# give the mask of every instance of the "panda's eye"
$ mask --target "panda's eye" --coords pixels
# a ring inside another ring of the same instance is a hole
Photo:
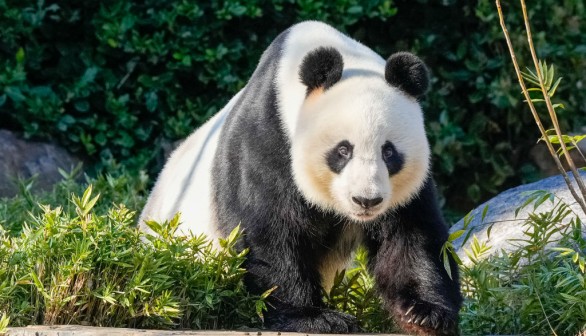
[[[383,145],[381,149],[382,158],[387,167],[388,171],[389,171],[389,175],[393,175],[399,172],[403,168],[404,162],[404,158],[401,152],[397,150],[395,146],[389,141],[386,141]]]
[[[331,171],[337,174],[341,173],[341,172],[347,164],[352,158],[354,146],[347,140],[343,140],[332,147],[325,155],[325,159],[327,164]]]
[[[348,147],[344,145],[342,145],[338,147],[338,151],[339,155],[346,158],[350,156],[350,151]]]
[[[388,146],[384,148],[383,149],[382,153],[384,161],[388,161],[394,155],[394,151],[392,147]]]

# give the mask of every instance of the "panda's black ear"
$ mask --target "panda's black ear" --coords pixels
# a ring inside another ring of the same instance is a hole
[[[332,47],[320,47],[310,52],[304,57],[299,70],[299,75],[302,83],[307,86],[307,92],[308,94],[315,89],[320,88],[326,90],[340,80],[343,69],[343,58],[339,51]]]
[[[416,56],[408,52],[399,52],[394,54],[393,54],[388,58],[385,69],[385,77],[388,83],[398,88],[408,94],[416,98],[420,97],[426,93],[429,87],[429,73],[427,68],[423,61]]]

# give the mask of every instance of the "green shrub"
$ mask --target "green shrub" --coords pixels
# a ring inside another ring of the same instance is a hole
[[[353,267],[336,274],[332,288],[323,294],[326,303],[330,308],[343,311],[356,317],[363,329],[370,332],[389,333],[400,333],[401,331],[395,324],[390,317],[389,313],[383,307],[382,302],[375,288],[373,278],[368,274],[367,257],[367,253],[365,249],[360,248],[357,252],[353,263]]]
[[[558,121],[562,106],[553,97],[561,78],[557,79],[553,65],[549,66],[532,51],[540,47],[532,36],[539,36],[538,42],[543,43],[544,34],[533,33],[540,30],[529,29],[536,18],[525,14],[525,0],[519,1],[524,10],[516,9],[518,13],[523,13],[523,23],[527,28],[525,34],[511,35],[499,0],[496,5],[498,15],[519,83],[540,132],[541,139],[548,145],[550,154],[556,162],[572,195],[572,206],[577,205],[575,210],[548,191],[535,191],[528,195],[522,206],[515,211],[515,217],[523,207],[533,204],[535,209],[524,221],[523,238],[509,241],[514,245],[512,252],[500,251],[498,255],[485,258],[491,247],[473,237],[470,251],[465,250],[471,263],[462,265],[462,287],[466,297],[462,320],[463,330],[476,334],[543,334],[584,335],[586,331],[586,284],[584,276],[586,271],[586,242],[582,219],[586,212],[582,177],[575,167],[567,151],[585,136],[572,137],[563,134]],[[526,37],[532,57],[519,57],[518,50],[524,47],[518,37]],[[562,169],[560,160],[567,160],[574,177],[573,183]],[[534,66],[530,67],[524,72],[520,69],[519,60],[531,60]],[[537,206],[549,200],[551,204],[550,211],[536,212]],[[555,126],[555,131],[546,131],[542,125],[547,122]],[[561,149],[556,152],[553,143],[562,144]],[[464,218],[464,228],[468,225],[470,217]],[[464,230],[460,230],[451,236],[462,235]],[[482,222],[486,212],[491,210],[485,207],[482,216]],[[540,115],[545,110],[549,113],[546,118]],[[584,4],[575,8],[584,11]],[[449,251],[453,244],[449,242],[446,245]],[[577,3],[568,2],[569,8]],[[574,183],[580,186],[578,191]],[[489,236],[491,228],[487,232]]]
[[[464,334],[513,334],[550,335],[554,333],[561,335],[576,335],[581,331],[586,330],[586,284],[584,280],[585,273],[586,241],[582,235],[583,224],[567,205],[552,198],[553,210],[530,215],[525,224],[526,229],[521,248],[510,253],[502,253],[486,258],[482,256],[490,252],[490,247],[484,242],[479,242],[475,237],[470,249],[467,253],[472,263],[462,266],[462,289],[466,299],[461,314],[461,329]],[[561,241],[552,241],[551,237],[556,233],[563,233]],[[555,248],[545,246],[556,244]]]
[[[178,228],[179,216],[163,224],[149,223],[159,237],[146,236],[134,226],[134,212],[122,205],[114,206],[105,212],[95,209],[99,196],[93,196],[91,185],[81,197],[73,195],[71,212],[62,207],[41,206],[41,212],[29,218],[18,236],[0,230],[0,312],[7,313],[12,326],[35,324],[85,324],[102,326],[131,327],[214,329],[261,325],[260,317],[265,306],[262,297],[251,296],[245,289],[242,280],[245,270],[241,267],[247,251],[236,251],[233,246],[241,233],[236,229],[226,240],[220,240],[221,248],[216,250],[204,237],[174,237],[173,233]]]
[[[144,195],[148,192],[148,178],[144,172],[130,173],[123,166],[109,163],[106,167],[107,173],[98,170],[95,177],[89,177],[88,175],[80,176],[81,166],[77,167],[70,172],[60,171],[64,178],[61,182],[57,183],[50,191],[34,194],[30,191],[35,182],[36,177],[25,180],[18,180],[20,194],[12,198],[0,199],[0,225],[13,235],[20,233],[23,223],[28,222],[32,216],[40,215],[43,211],[39,204],[47,205],[53,208],[60,207],[66,212],[73,215],[75,207],[72,203],[66,201],[74,194],[81,194],[91,183],[100,193],[100,202],[95,205],[94,209],[99,213],[107,213],[113,205],[123,204],[131,210],[136,211],[142,209],[145,201]],[[84,184],[79,182],[85,180]]]

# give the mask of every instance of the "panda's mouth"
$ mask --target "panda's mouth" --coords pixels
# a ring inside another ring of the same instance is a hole
[[[352,216],[355,220],[364,222],[366,221],[370,221],[378,217],[379,213],[378,212],[368,211],[364,211],[362,212],[352,213],[351,218]]]

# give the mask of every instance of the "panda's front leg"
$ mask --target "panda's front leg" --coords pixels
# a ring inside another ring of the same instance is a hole
[[[360,331],[355,317],[326,308],[323,302],[321,294],[321,279],[316,267],[318,262],[314,249],[309,246],[300,246],[297,242],[309,241],[302,239],[289,239],[279,243],[278,240],[263,244],[256,243],[248,244],[250,248],[246,263],[247,274],[245,278],[246,285],[251,292],[259,294],[270,288],[276,287],[268,298],[267,306],[268,310],[265,314],[265,325],[268,329],[281,331],[315,333],[344,333]]]
[[[447,239],[448,233],[435,199],[435,192],[431,179],[417,197],[407,205],[401,208],[377,225],[372,226],[366,230],[365,243],[369,251],[371,271],[375,278],[378,289],[384,301],[386,309],[391,313],[395,320],[405,331],[421,335],[458,335],[458,313],[462,300],[459,288],[457,265],[451,260],[451,278],[444,267],[440,255],[441,247]]]

